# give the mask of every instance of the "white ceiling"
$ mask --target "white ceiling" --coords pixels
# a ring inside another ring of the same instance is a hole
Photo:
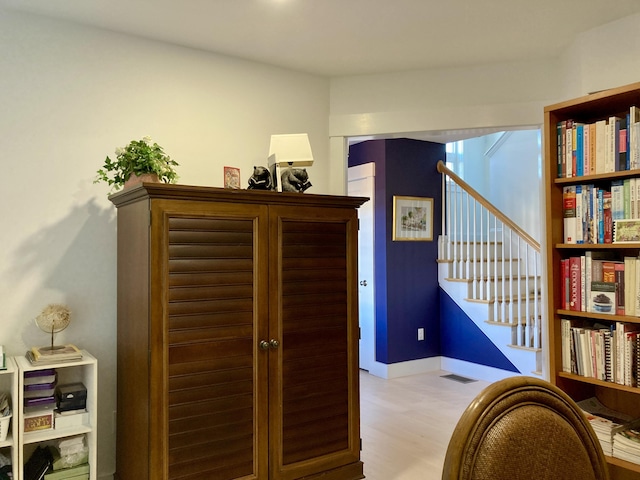
[[[527,59],[555,57],[582,32],[640,11],[640,0],[0,0],[0,7],[49,16],[180,45],[219,53],[324,76],[340,76],[420,69],[452,67]],[[623,45],[623,39],[615,39],[618,45]]]
[[[142,37],[245,59],[317,75],[330,77],[393,72],[420,69],[457,67],[511,61],[552,58],[562,53],[581,33],[640,11],[640,0],[0,0],[0,15],[4,9],[47,16]],[[469,131],[412,132],[374,137],[379,138],[407,137],[443,143],[488,134],[495,128]],[[614,39],[617,45],[623,45],[623,39]],[[352,138],[353,143],[366,138]]]

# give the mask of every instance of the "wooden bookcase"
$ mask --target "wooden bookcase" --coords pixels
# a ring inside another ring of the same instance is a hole
[[[562,302],[562,283],[561,260],[574,256],[582,256],[588,251],[609,251],[621,258],[625,256],[638,256],[640,252],[640,243],[584,244],[564,244],[563,197],[563,187],[570,185],[596,184],[604,188],[611,185],[612,180],[640,177],[640,170],[630,170],[563,178],[558,178],[558,123],[567,120],[588,124],[601,120],[605,120],[614,115],[626,115],[632,105],[640,106],[640,82],[629,85],[596,93],[546,107],[544,111],[544,118],[546,221],[546,253],[548,313],[548,325],[550,380],[566,392],[576,401],[595,396],[606,406],[636,417],[640,417],[640,388],[626,386],[574,374],[563,371],[561,319],[566,318],[587,322],[623,322],[631,324],[640,324],[640,317],[591,313],[564,309]],[[610,468],[611,478],[617,480],[623,479],[640,478],[640,465],[607,456]]]

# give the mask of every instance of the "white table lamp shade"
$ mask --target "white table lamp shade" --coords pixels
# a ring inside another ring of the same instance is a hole
[[[308,136],[305,132],[301,134],[280,134],[271,136],[269,155],[269,163],[281,165],[309,166],[313,164],[313,157]]]

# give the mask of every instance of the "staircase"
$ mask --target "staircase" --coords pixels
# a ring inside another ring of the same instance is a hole
[[[540,245],[440,161],[437,167],[443,178],[443,225],[438,247],[439,277],[440,286],[460,307],[465,313],[522,374],[542,376],[542,337],[541,268]]]

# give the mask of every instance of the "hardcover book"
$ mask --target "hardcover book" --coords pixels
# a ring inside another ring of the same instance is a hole
[[[565,186],[563,189],[563,206],[564,228],[564,243],[571,244],[576,243],[577,220],[576,213],[576,190],[575,186]]]
[[[588,312],[608,314],[614,315],[616,311],[616,286],[615,282],[592,282],[591,287],[591,292],[589,298],[589,305]]]

